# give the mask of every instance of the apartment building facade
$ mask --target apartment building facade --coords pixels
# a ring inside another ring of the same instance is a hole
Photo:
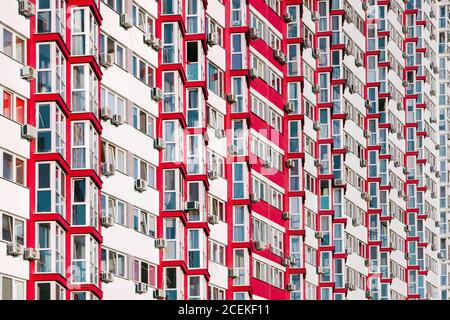
[[[447,61],[448,3],[430,1],[362,0],[230,0],[8,0],[0,14],[0,60],[6,75],[0,76],[0,129],[6,139],[0,139],[0,227],[0,299],[126,299],[135,300],[172,299],[214,300],[219,299],[353,300],[448,299],[448,184]]]

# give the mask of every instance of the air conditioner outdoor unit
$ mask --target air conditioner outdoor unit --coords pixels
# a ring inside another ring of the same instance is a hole
[[[369,129],[368,131],[367,129],[363,131],[363,135],[365,138],[369,138],[370,136],[370,134]]]
[[[285,112],[288,114],[290,114],[294,112],[294,104],[291,102],[287,102],[284,107],[285,108]]]
[[[39,260],[40,257],[39,252],[37,249],[31,248],[26,248],[24,252],[24,259],[27,260],[32,261]]]
[[[353,12],[349,9],[347,9],[345,13],[345,21],[350,24],[351,23],[353,22],[352,13]]]
[[[140,294],[147,293],[148,291],[148,285],[145,283],[140,282],[136,283],[136,293]]]
[[[409,83],[407,80],[403,80],[402,82],[402,86],[405,87],[407,87]]]
[[[402,103],[401,102],[397,102],[397,110],[400,111],[403,109]]]
[[[191,212],[195,211],[197,213],[200,208],[200,203],[197,201],[187,201],[185,207],[185,211]]]
[[[360,166],[362,167],[366,167],[367,165],[367,161],[365,159],[361,159],[360,162]]]
[[[211,46],[217,45],[217,34],[214,32],[207,34],[207,43]]]
[[[256,79],[258,77],[257,72],[255,68],[250,68],[249,71],[249,77],[252,79]]]
[[[256,241],[255,244],[255,248],[257,251],[261,251],[265,249],[266,245],[264,242],[260,241]]]
[[[237,155],[238,151],[236,146],[234,145],[230,145],[229,148],[229,153],[232,155]]]
[[[162,47],[162,40],[157,38],[156,37],[153,43],[152,48],[157,51],[159,51]]]
[[[288,211],[284,211],[283,213],[282,211],[282,219],[285,220],[289,220],[290,218],[290,213]]]
[[[317,274],[322,274],[326,271],[325,270],[323,266],[318,266],[316,270],[317,270]]]
[[[227,97],[227,101],[231,104],[234,104],[235,103],[237,99],[235,94],[231,93],[232,94],[227,94],[226,99]]]
[[[225,136],[225,130],[223,129],[218,128],[220,129],[215,129],[215,136],[218,138],[224,138]]]
[[[208,173],[208,177],[210,180],[214,180],[218,178],[218,175],[216,170],[210,170]]]
[[[20,69],[20,75],[21,79],[28,81],[34,80],[36,78],[36,74],[35,69],[32,68],[28,66],[24,66],[24,67]]]
[[[159,288],[154,290],[153,295],[155,299],[160,299],[158,300],[166,299],[166,295],[165,290],[161,289],[160,290]]]
[[[120,24],[123,28],[128,29],[132,27],[132,23],[131,16],[130,16],[127,14],[121,14],[120,17]]]
[[[106,228],[114,226],[114,217],[110,215],[109,215],[101,218],[101,225]]]
[[[269,160],[264,160],[262,164],[263,167],[266,168],[270,168],[271,166],[271,161]]]
[[[334,182],[335,186],[341,186],[345,185],[345,180],[343,179],[335,179]]]
[[[114,274],[110,272],[108,272],[102,271],[101,274],[101,281],[105,283],[109,283],[114,281]]]
[[[219,223],[219,219],[217,215],[213,214],[214,215],[210,215],[208,218],[208,222],[213,225],[215,225]]]
[[[157,102],[161,101],[163,97],[163,93],[161,89],[154,87],[156,88],[152,88],[151,94],[152,100],[156,101]]]
[[[320,54],[320,50],[317,48],[313,48],[312,51],[312,55],[314,58],[318,58]]]
[[[355,227],[360,225],[360,224],[356,218],[352,218],[352,225]]]
[[[295,164],[295,161],[292,159],[287,159],[285,163],[286,167],[289,168],[294,168]]]
[[[238,270],[234,268],[230,268],[228,274],[230,278],[234,279],[239,277],[239,272]]]
[[[364,11],[368,10],[368,6],[367,1],[363,1],[362,4],[362,8]]]
[[[24,250],[23,246],[17,243],[11,243],[7,244],[7,255],[9,255],[15,257],[21,256],[23,254]]]
[[[290,264],[290,259],[287,257],[283,258],[281,260],[281,265],[284,266],[289,266]]]
[[[165,141],[163,139],[159,138],[155,138],[154,143],[154,148],[158,150],[161,150],[165,148]]]
[[[258,195],[255,193],[251,193],[250,196],[250,201],[253,203],[255,203],[259,201],[260,200]]]
[[[27,124],[23,124],[21,128],[21,134],[22,138],[29,140],[32,140],[37,138],[37,131],[35,127],[31,125]]]
[[[314,93],[316,94],[320,92],[320,86],[318,84],[314,84],[312,87],[313,94]]]
[[[315,238],[320,239],[323,237],[323,232],[321,231],[316,231],[315,234]]]
[[[312,22],[313,21],[315,22],[318,21],[320,17],[318,12],[312,12],[311,15]]]
[[[318,121],[314,121],[313,124],[313,128],[315,131],[319,131],[320,129],[320,125]]]
[[[361,198],[366,201],[370,201],[370,195],[366,192],[362,192],[361,194]]]
[[[316,159],[314,161],[314,166],[319,167],[322,165],[321,162],[321,160],[317,159]]]
[[[100,66],[105,67],[103,68],[108,68],[112,66],[114,62],[114,54],[112,53],[101,53],[99,59]]]
[[[395,161],[394,162],[394,167],[399,167],[400,166],[400,162],[397,160]]]
[[[252,26],[249,30],[249,35],[251,39],[255,40],[260,38],[260,34],[258,29],[253,27]]]
[[[347,282],[346,285],[345,285],[348,290],[352,291],[356,290],[356,285],[352,282]]]
[[[19,3],[19,14],[23,15],[24,17],[29,18],[35,15],[35,5],[29,0],[20,0]]]
[[[119,114],[114,114],[111,119],[111,123],[116,126],[120,126],[123,122],[122,120],[122,116]]]
[[[285,13],[284,17],[284,21],[287,23],[289,23],[293,21],[293,16],[288,12],[286,13]]]
[[[152,46],[154,43],[156,38],[154,34],[150,32],[148,32],[144,34],[144,43],[150,46]]]
[[[159,249],[162,249],[166,247],[166,240],[162,238],[157,238],[159,239],[155,239],[155,247]]]
[[[135,182],[135,190],[139,192],[143,192],[147,190],[147,185],[145,180],[141,179],[136,179]]]
[[[366,291],[365,293],[365,297],[368,299],[371,299],[372,297],[372,295],[370,291]]]
[[[286,290],[289,291],[294,291],[295,289],[295,285],[292,283],[288,283],[286,286]]]
[[[100,118],[104,120],[109,120],[111,117],[111,110],[107,107],[102,107],[100,113]]]

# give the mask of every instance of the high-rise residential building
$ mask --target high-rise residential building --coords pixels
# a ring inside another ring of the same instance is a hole
[[[0,9],[0,299],[126,299],[137,300],[170,299],[214,300],[221,299],[351,300],[450,299],[450,283],[449,100],[449,60],[450,10],[448,1],[406,0],[3,0]]]

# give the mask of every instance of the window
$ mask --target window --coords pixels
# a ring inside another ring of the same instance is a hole
[[[204,289],[203,291],[204,285],[204,280],[203,276],[190,276],[189,278],[188,276],[189,282],[189,300],[202,300],[204,293]]]
[[[202,161],[204,158],[204,153],[202,149],[203,142],[202,135],[187,135],[187,174],[199,174],[203,173],[203,165]]]
[[[2,40],[0,50],[7,56],[18,61],[19,63],[24,64],[26,63],[26,40],[20,36],[14,33],[3,26],[0,26],[0,36],[2,36]]]
[[[301,150],[301,132],[300,134],[301,129],[301,125],[300,121],[290,121],[288,122],[289,130],[289,152],[291,153],[300,152]]]
[[[72,165],[73,169],[92,169],[97,172],[98,170],[98,134],[94,128],[90,123],[86,122],[72,122]]]
[[[248,234],[247,236],[248,227],[247,225],[248,223],[244,206],[237,206],[233,207],[233,241],[236,242],[243,242],[247,240]]]
[[[11,153],[4,151],[0,149],[0,177],[13,182],[23,185],[25,185],[25,160]]]
[[[156,168],[143,160],[139,158],[135,157],[133,159],[133,175],[135,180],[140,179],[146,181],[148,186],[152,188],[156,188]]]
[[[65,38],[65,24],[66,20],[65,18],[66,2],[63,0],[38,0],[36,3],[36,21],[37,25],[36,27],[37,33],[47,33],[56,32],[60,34],[64,40]]]
[[[182,292],[185,291],[181,288],[184,288],[184,275],[180,268],[164,268],[164,286],[166,290],[166,300],[175,300],[183,298]]]
[[[101,265],[102,271],[111,273],[117,276],[122,277],[126,277],[126,267],[127,263],[126,260],[126,256],[122,254],[112,250],[103,248],[101,250]]]
[[[133,280],[137,282],[145,283],[153,287],[156,287],[156,266],[141,260],[135,259],[134,258],[133,265]]]
[[[36,223],[36,247],[39,252],[39,259],[36,264],[36,273],[58,273],[65,276],[65,233],[59,225],[58,223],[54,222]]]
[[[225,161],[224,157],[222,157],[209,150],[208,151],[208,167],[209,171],[216,171],[217,175],[222,178],[225,178]]]
[[[225,251],[225,246],[217,242],[210,240],[209,241],[209,256],[208,256],[210,261],[223,265],[225,265],[225,255],[226,249]]]
[[[246,164],[244,163],[233,163],[233,199],[241,199],[245,198],[246,194],[246,187],[245,189],[246,184],[245,180],[247,175]]]
[[[66,292],[64,288],[58,283],[54,281],[50,282],[36,282],[36,300],[65,300],[66,294]]]
[[[108,142],[103,140],[102,145],[100,157],[100,161],[103,163],[114,164],[114,169],[119,171],[125,174],[126,168],[126,151],[115,146]]]
[[[233,104],[232,108],[232,112],[246,112],[247,110],[247,98],[246,89],[247,91],[245,79],[242,77],[233,77],[232,80],[232,92],[235,96],[237,101]]]
[[[124,120],[125,116],[125,99],[106,88],[102,87],[101,88],[101,108],[109,111],[110,114],[115,114],[120,115]]]
[[[139,130],[152,138],[154,138],[155,134],[155,118],[141,109],[134,105],[133,108],[133,127]]]
[[[97,45],[98,39],[98,26],[96,20],[91,12],[90,8],[86,7],[82,8],[77,7],[72,9],[72,55],[91,55],[97,58],[98,56],[98,49]]]
[[[231,3],[231,13],[230,17],[231,21],[231,26],[242,26],[244,25],[245,17],[245,1],[243,0],[232,0]]]
[[[217,216],[221,221],[225,222],[225,207],[224,202],[214,197],[210,196],[209,197],[209,214],[212,215]]]
[[[165,147],[163,153],[163,161],[170,162],[175,162],[182,161],[183,157],[183,135],[181,126],[179,121],[171,120],[163,121],[163,138],[165,142]]]
[[[234,257],[233,262],[234,269],[237,270],[239,276],[235,279],[232,281],[234,281],[233,285],[247,285],[248,283],[249,270],[248,261],[248,256],[247,249],[235,249],[233,253]]]
[[[163,112],[184,112],[183,102],[184,100],[184,95],[183,84],[178,72],[174,72],[164,72],[162,76],[163,78],[163,88],[162,88],[164,96],[163,97]]]
[[[52,103],[44,103],[36,105],[37,113],[37,152],[40,153],[56,152],[61,154],[65,159],[66,122],[66,118],[56,104]]]
[[[300,49],[300,45],[298,44],[292,44],[288,45],[287,50],[288,55],[287,56],[288,76],[299,76],[300,74],[301,68]]]
[[[224,127],[224,115],[217,110],[211,106],[208,106],[208,125],[217,130],[218,129],[223,129]]]
[[[98,190],[96,186],[91,179],[87,178],[77,178],[72,180],[72,225],[82,225],[92,226],[96,228],[98,225]]]
[[[72,274],[71,283],[85,283],[98,284],[98,244],[91,236],[87,235],[72,235],[72,259],[71,276]]]
[[[168,170],[164,170],[163,176],[164,178],[164,210],[181,210],[183,207],[183,184],[184,184],[182,175],[180,171],[173,169]]]
[[[0,222],[1,230],[1,237],[0,239],[4,241],[18,244],[23,245],[25,244],[25,224],[24,220],[20,219],[8,214],[0,212],[0,216],[1,218]]]
[[[202,229],[188,229],[188,268],[202,268],[205,264],[204,260],[205,256],[204,242],[204,235]]]
[[[58,165],[56,162],[39,162],[37,165],[37,170],[36,174],[37,180],[37,184],[36,188],[37,198],[36,211],[39,213],[57,213],[64,217],[66,216],[65,208],[66,186],[66,175]]]
[[[140,30],[145,33],[154,33],[154,18],[147,13],[144,9],[133,3],[132,8],[132,15],[133,25],[134,25]]]
[[[101,216],[104,217],[113,217],[115,221],[115,222],[120,224],[125,225],[125,203],[110,196],[103,194],[102,194],[100,199],[101,201]]]
[[[26,114],[26,100],[11,91],[4,89],[0,88],[0,94],[2,97],[0,101],[0,114],[8,118],[21,124],[25,124]]]
[[[225,290],[211,285],[208,288],[209,293],[208,294],[208,299],[211,300],[225,300]]]
[[[232,35],[231,33],[231,69],[234,70],[238,70],[242,69],[245,64],[245,56],[244,52],[245,48],[245,38],[243,34],[237,34],[233,33]]]
[[[167,245],[164,251],[164,259],[169,260],[182,260],[184,256],[184,227],[180,219],[176,218],[168,218],[164,220],[164,237],[166,240]]]
[[[72,65],[72,112],[92,112],[98,117],[98,80],[95,74],[89,65],[86,64],[82,65]]]
[[[0,274],[0,300],[25,300],[25,281],[21,280],[4,275]]]
[[[156,216],[153,215],[145,211],[135,207],[133,209],[133,228],[137,231],[147,235],[153,238],[157,237],[156,236]]]
[[[137,56],[133,54],[132,61],[132,73],[134,77],[135,77],[147,85],[151,87],[154,87],[154,81],[155,75],[154,68],[146,62]]]
[[[187,92],[187,127],[193,127],[197,128],[202,126],[203,120],[202,113],[203,107],[202,105],[203,99],[200,99],[202,93],[199,92],[199,89],[188,89]]]
[[[111,9],[115,11],[119,14],[125,13],[124,12],[124,0],[103,0],[101,1],[108,5]]]
[[[163,0],[161,6],[161,14],[164,15],[168,15],[177,14],[181,12],[181,5],[180,0]]]
[[[210,90],[217,95],[222,97],[223,96],[224,84],[224,78],[223,71],[221,70],[216,66],[209,62],[208,63],[208,89]]]
[[[192,42],[187,42],[186,44],[187,60],[186,58],[187,67],[186,65],[187,71],[187,81],[198,81],[204,79],[204,65],[200,62],[204,61],[204,58],[202,50],[201,43],[197,41]]]
[[[115,64],[123,69],[125,68],[125,51],[124,46],[120,45],[117,41],[110,37],[105,35],[106,34],[100,34],[100,53],[103,54],[109,54],[113,56],[113,61]]]
[[[302,187],[302,172],[303,172],[301,164],[300,159],[291,159],[294,161],[294,165],[290,170],[290,180],[289,187],[290,191],[301,191]]]
[[[217,43],[219,46],[223,46],[223,27],[216,22],[215,20],[208,16],[206,18],[206,34],[214,34],[215,32],[216,36]]]
[[[37,46],[37,93],[59,93],[65,101],[66,95],[66,61],[61,51],[56,43],[39,43]]]
[[[233,128],[233,144],[235,147],[237,152],[235,153],[238,155],[245,155],[247,152],[246,144],[247,138],[246,139],[247,134],[246,123],[245,125],[245,120],[233,120],[232,124]]]
[[[296,38],[300,36],[300,8],[297,4],[297,6],[291,5],[293,6],[288,6],[286,7],[286,11],[291,15],[292,19],[292,21],[287,24],[287,37],[290,38]]]
[[[203,4],[199,4],[199,0],[187,0],[187,9],[186,15],[187,33],[192,34],[198,33],[202,32],[201,27],[202,29],[203,23],[201,13],[201,9],[203,8]]]
[[[183,52],[182,39],[179,28],[177,23],[162,23],[162,31],[163,35],[162,39],[163,45],[163,50],[162,48],[163,54],[162,63],[165,64],[179,63],[183,61]]]

